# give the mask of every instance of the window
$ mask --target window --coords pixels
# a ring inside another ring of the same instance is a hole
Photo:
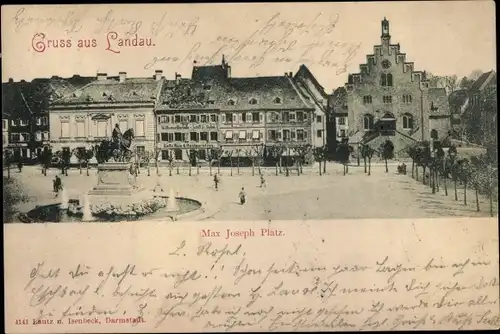
[[[404,94],[403,97],[403,103],[409,104],[412,103],[412,95],[408,94]]]
[[[372,102],[372,96],[368,95],[369,96],[363,96],[363,103],[366,104],[371,104]]]
[[[182,149],[174,149],[175,160],[182,160]]]
[[[246,113],[242,113],[240,117],[241,117],[242,122],[246,122],[247,121],[247,117]]]
[[[190,132],[190,141],[198,141],[199,135],[197,132]]]
[[[210,132],[210,140],[213,141],[218,141],[218,133],[216,132]]]
[[[174,122],[177,123],[181,123],[182,121],[181,116],[179,115],[175,115],[174,118]]]
[[[85,132],[85,125],[84,121],[79,121],[77,122],[76,123],[76,137],[86,137]]]
[[[238,134],[239,141],[241,142],[246,141],[246,130],[240,130]]]
[[[392,103],[392,96],[388,95],[387,96],[383,96],[383,103],[388,104]]]
[[[231,113],[227,113],[225,114],[226,122],[227,123],[232,123],[233,121],[233,114]]]
[[[258,112],[253,112],[252,115],[252,122],[257,123],[260,121],[260,117]]]
[[[198,151],[198,159],[201,160],[206,160],[206,150],[202,150],[204,149],[200,150],[196,150]]]
[[[215,103],[215,101],[213,100],[208,100],[207,103],[209,105],[214,105]]]
[[[285,122],[289,122],[290,120],[290,113],[285,111],[285,112],[282,113],[282,121]]]
[[[283,140],[285,141],[289,141],[291,138],[291,131],[287,129],[283,130]]]
[[[18,119],[15,119],[11,120],[11,125],[13,126],[17,126],[19,125],[19,121]]]
[[[383,60],[381,64],[384,69],[386,69],[390,68],[391,64],[389,60]]]
[[[42,140],[46,141],[50,140],[49,133],[50,132],[42,132]]]
[[[228,100],[228,105],[234,106],[235,105],[235,101],[233,99],[229,99],[231,100]]]
[[[380,84],[382,86],[391,86],[393,85],[393,81],[392,74],[388,73],[390,74],[383,74],[381,75]]]
[[[322,116],[321,115],[317,115],[316,118],[316,122],[318,123],[322,123]]]
[[[128,121],[126,120],[120,120],[119,123],[119,127],[122,132],[122,133],[126,131],[127,129],[128,131]]]
[[[173,133],[161,133],[161,141],[169,142],[173,141],[174,137]]]
[[[346,118],[344,117],[339,117],[339,125],[345,125],[346,123]]]
[[[190,115],[189,117],[189,121],[192,123],[196,123],[197,119],[196,115]]]
[[[44,116],[46,117],[42,117],[41,119],[43,127],[44,126],[48,125],[48,117]]]
[[[3,121],[3,130],[6,130],[8,126],[8,120],[5,119],[1,121]]]
[[[25,120],[21,119],[19,122],[20,127],[21,126],[25,126],[29,125],[29,120]]]
[[[299,128],[296,132],[296,134],[297,140],[302,141],[304,140],[304,130],[300,129]]]
[[[208,132],[201,132],[200,135],[200,141],[208,141]]]
[[[317,130],[316,133],[317,133],[317,137],[320,138],[322,137],[322,130]]]
[[[205,84],[203,88],[205,89],[203,90],[211,90],[211,85],[207,84]]]
[[[161,153],[161,159],[164,160],[169,160],[169,150],[162,150]]]
[[[207,115],[200,115],[200,120],[202,123],[206,123],[207,121]]]
[[[269,140],[273,140],[273,141],[277,139],[276,130],[268,130],[268,138]]]
[[[253,130],[252,133],[252,138],[253,140],[257,140],[260,139],[260,131],[258,130]]]
[[[177,132],[175,133],[174,134],[174,140],[177,141],[183,141],[183,137],[182,135],[184,134]]]
[[[373,129],[374,123],[374,117],[371,115],[365,115],[363,118],[363,128],[365,131]]]
[[[169,123],[170,119],[169,116],[161,116],[157,119],[159,119],[159,123]]]
[[[256,105],[258,103],[257,99],[253,98],[252,97],[249,101],[249,104],[254,105]]]
[[[144,120],[140,119],[136,119],[138,120],[135,120],[135,136],[140,137],[145,136],[145,124]]]
[[[300,111],[299,110],[296,114],[297,120],[297,122],[303,122],[304,120],[304,113]]]
[[[291,122],[295,122],[296,120],[296,114],[295,112],[291,112],[289,117]]]
[[[232,140],[233,138],[233,132],[231,131],[226,131],[225,134],[225,139],[228,140]]]
[[[281,99],[278,97],[277,96],[274,100],[274,103],[279,104],[281,104]]]
[[[410,115],[407,114],[403,115],[403,129],[408,130],[414,129],[413,128],[413,117]]]
[[[36,125],[40,126],[42,123],[41,119],[42,118],[38,117],[36,119]]]
[[[340,137],[346,137],[346,132],[343,128],[341,131],[340,129]]]
[[[18,133],[12,133],[11,136],[11,141],[14,142],[19,142],[20,140],[20,134]]]
[[[212,114],[211,116],[210,114],[210,122],[217,122],[217,115]]]
[[[61,137],[64,138],[69,138],[70,136],[70,123],[66,121],[62,122],[61,123]],[[99,125],[102,123],[104,123],[106,125],[108,124],[104,122],[98,122],[98,126]],[[99,128],[98,129],[99,131]],[[98,135],[99,137],[99,134]],[[103,136],[104,138],[104,135]]]

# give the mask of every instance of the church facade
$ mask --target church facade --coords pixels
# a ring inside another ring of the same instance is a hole
[[[404,156],[409,145],[418,141],[445,138],[451,129],[451,121],[448,101],[445,89],[431,87],[424,71],[415,70],[413,62],[407,61],[406,54],[401,52],[400,44],[392,44],[389,26],[389,21],[384,18],[381,24],[381,44],[374,46],[373,53],[366,56],[366,64],[361,64],[359,73],[349,74],[348,81],[345,85],[345,103],[339,103],[347,107],[349,130],[349,141],[355,148],[359,143],[367,144],[377,150],[384,141],[390,140],[394,146],[394,152],[396,156]]]

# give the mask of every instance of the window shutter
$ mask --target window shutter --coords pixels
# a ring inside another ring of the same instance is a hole
[[[265,115],[267,115],[267,122],[270,123],[272,121],[271,114],[272,116],[271,112],[269,112]]]
[[[253,122],[252,121],[252,115],[251,113],[247,113],[246,116],[246,121],[249,123]]]
[[[234,114],[232,115],[233,119],[233,121],[232,119],[233,123],[236,123],[237,121],[237,116],[238,115]]]
[[[221,117],[223,123],[227,122],[226,121],[226,115],[224,114],[222,114]]]
[[[263,122],[264,118],[264,116],[262,112],[260,112],[259,115],[259,122]]]
[[[278,139],[282,139],[282,132],[280,129],[277,133],[277,137]]]

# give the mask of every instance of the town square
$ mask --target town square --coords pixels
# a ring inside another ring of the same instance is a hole
[[[491,69],[473,70],[469,76],[435,75],[421,68],[404,51],[404,38],[394,39],[399,27],[392,27],[388,18],[382,17],[369,46],[361,43],[350,49],[351,54],[362,48],[366,55],[358,70],[336,74],[344,77],[344,84],[327,92],[306,62],[283,74],[235,76],[232,56],[221,54],[215,65],[192,62],[190,76],[152,68],[149,76],[135,77],[122,70],[115,75],[101,70],[91,76],[76,74],[67,78],[54,75],[27,81],[10,79],[2,84],[4,199],[4,221],[29,223],[77,221],[92,222],[149,220],[275,220],[436,218],[454,216],[494,216],[497,212],[497,140],[496,71]]]

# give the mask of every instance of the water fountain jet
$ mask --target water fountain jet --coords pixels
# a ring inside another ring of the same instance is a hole
[[[175,197],[173,189],[171,187],[169,194],[166,205],[166,211],[169,212],[174,212],[179,211],[179,207],[177,202],[177,198]]]
[[[67,210],[69,206],[69,201],[67,193],[65,189],[63,188],[61,191],[61,198],[60,209],[63,210]]]
[[[94,220],[93,219],[92,213],[90,207],[90,202],[89,198],[87,194],[85,194],[83,200],[83,214],[82,221],[86,222]]]

